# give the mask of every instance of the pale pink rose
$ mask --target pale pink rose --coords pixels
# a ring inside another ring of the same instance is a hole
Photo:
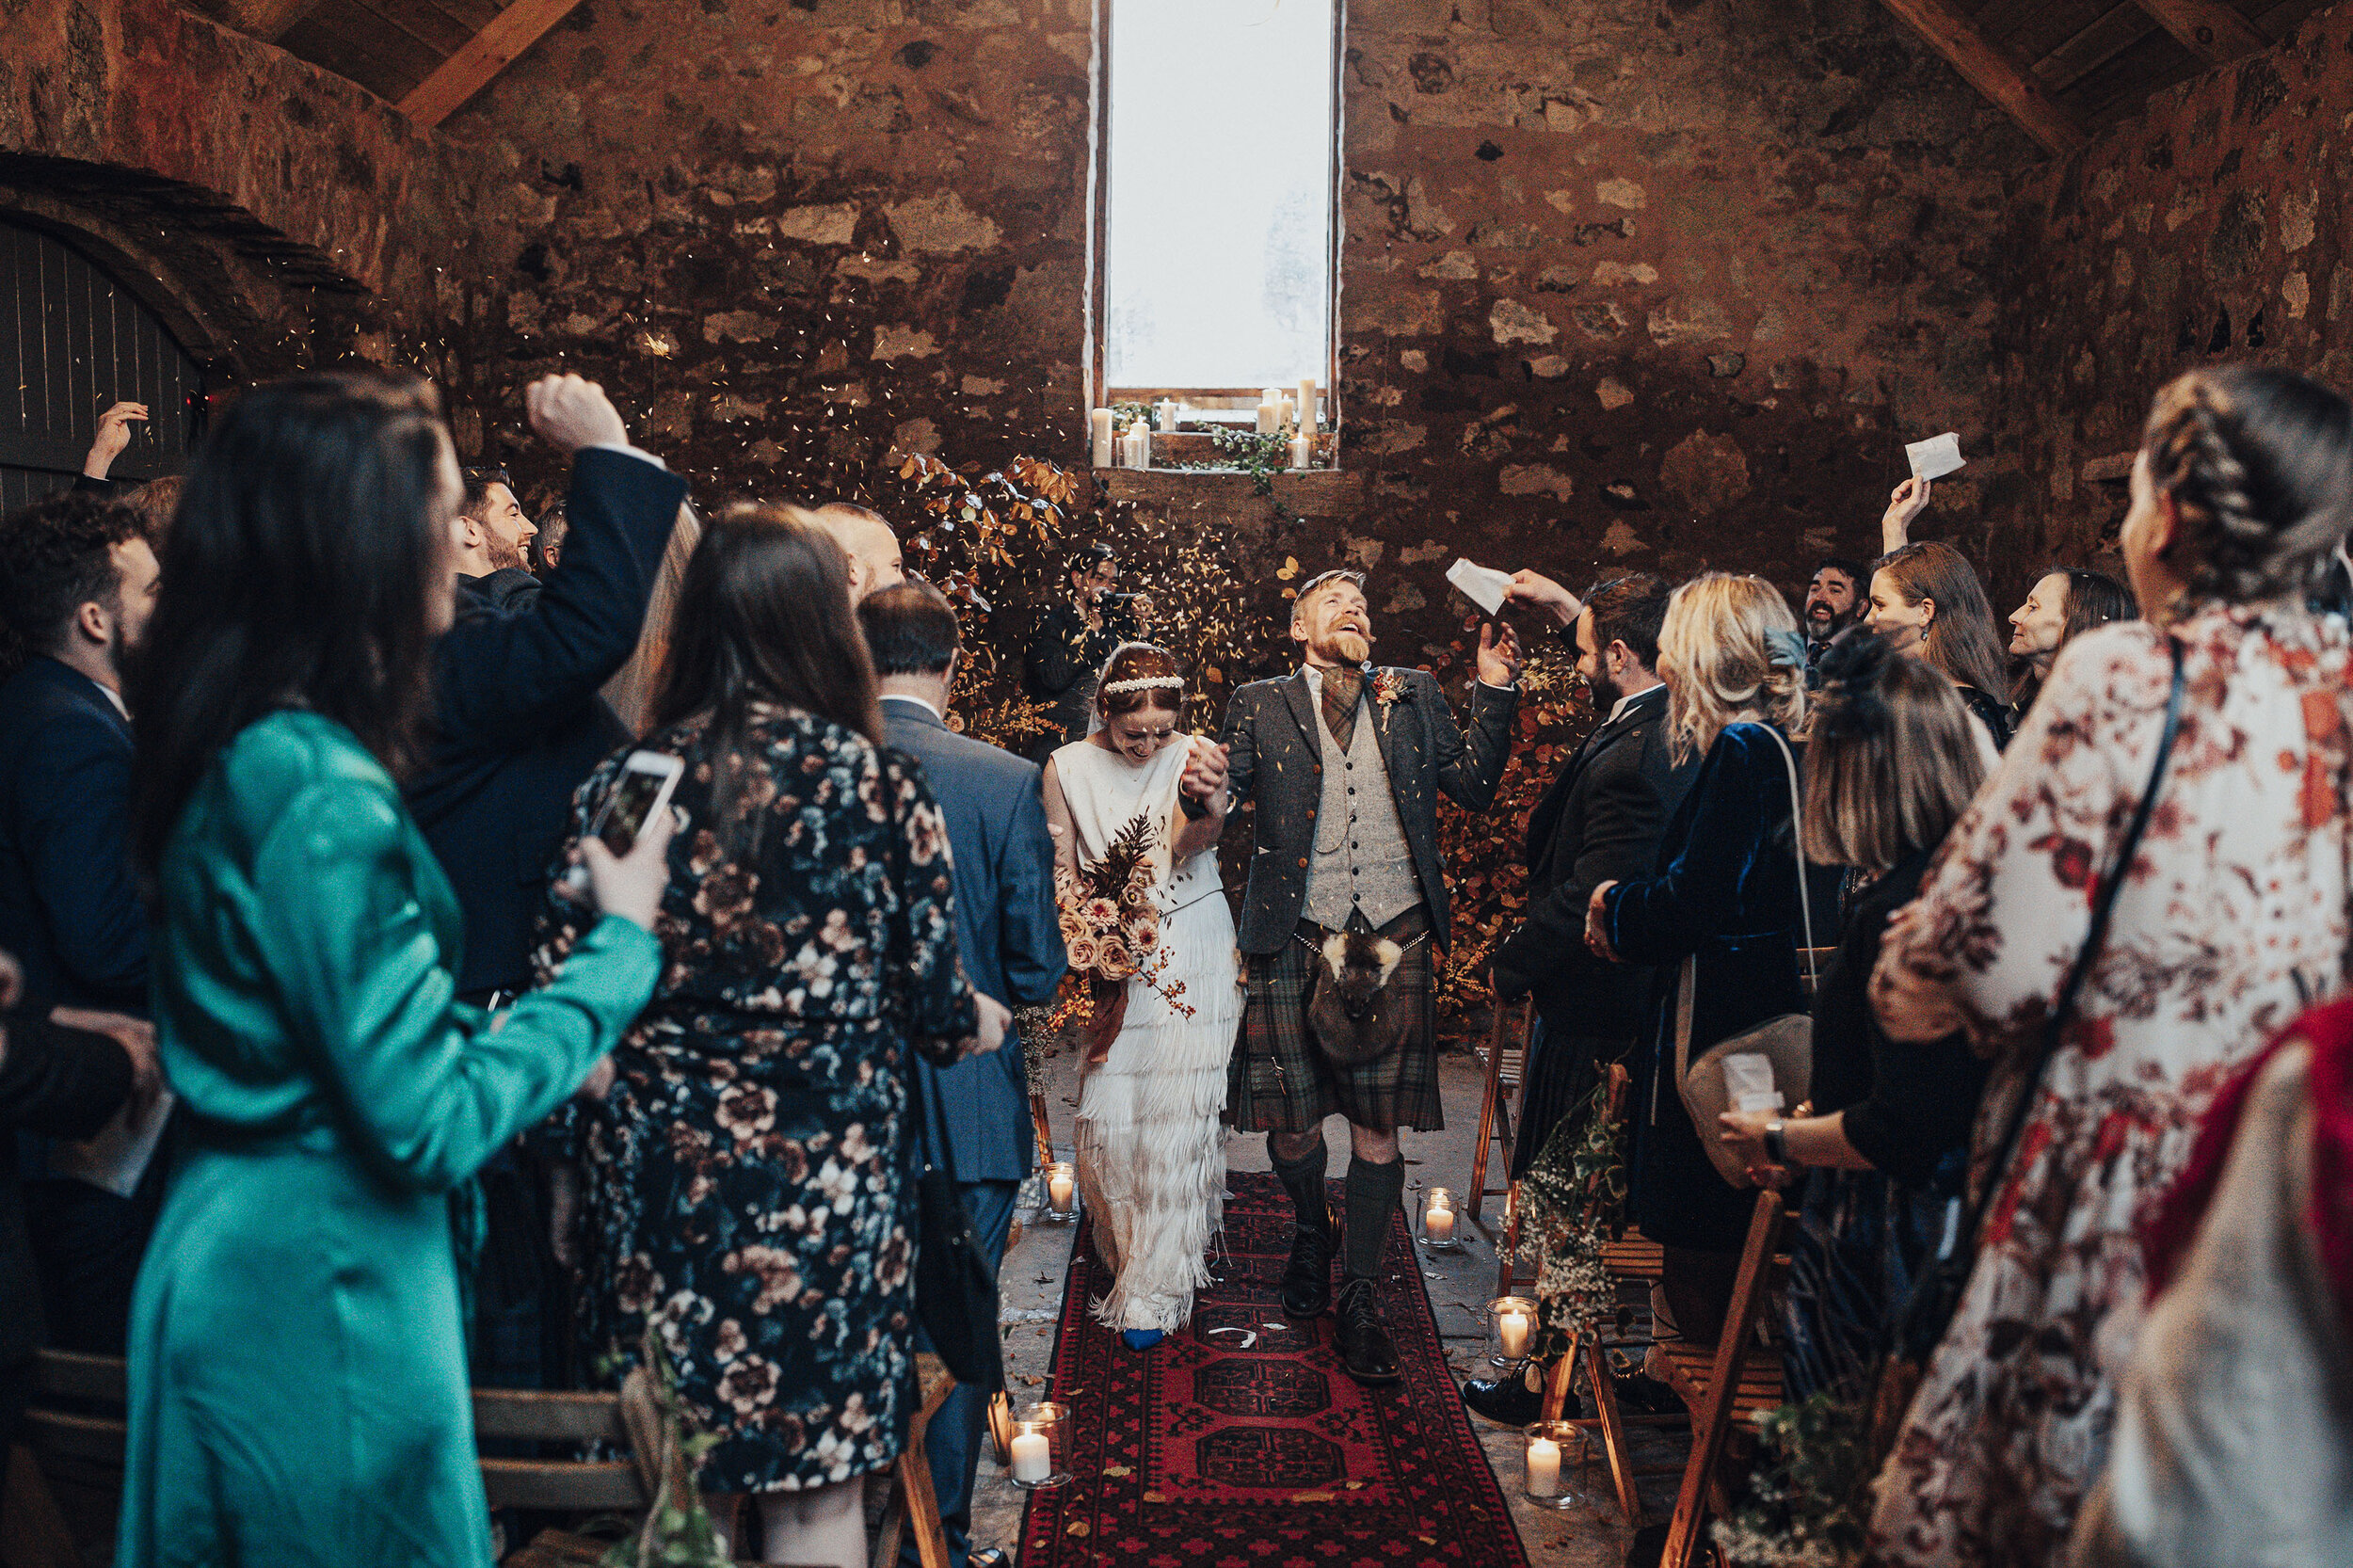
[[[1107,978],[1121,980],[1130,977],[1136,972],[1137,966],[1125,941],[1117,936],[1108,936],[1101,939],[1099,960],[1096,966]]]
[[[1084,935],[1066,942],[1066,951],[1070,968],[1074,972],[1083,975],[1096,969],[1100,959],[1100,945],[1097,938],[1090,935]]]

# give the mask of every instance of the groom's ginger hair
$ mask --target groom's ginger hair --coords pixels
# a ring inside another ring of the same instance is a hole
[[[1351,568],[1334,568],[1319,574],[1311,579],[1299,589],[1293,600],[1292,619],[1296,621],[1300,614],[1317,592],[1338,582],[1352,583],[1362,590],[1366,580],[1364,572]]]

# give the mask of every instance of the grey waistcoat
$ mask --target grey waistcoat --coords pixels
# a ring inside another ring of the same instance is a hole
[[[1304,908],[1305,917],[1331,930],[1344,929],[1357,908],[1375,928],[1424,902],[1412,854],[1398,815],[1379,740],[1380,714],[1368,691],[1360,699],[1350,747],[1343,753],[1323,717],[1320,701],[1315,706],[1320,745],[1325,761]]]

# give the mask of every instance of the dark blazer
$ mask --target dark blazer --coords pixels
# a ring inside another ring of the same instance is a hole
[[[1603,905],[1609,939],[1623,960],[1655,968],[1649,1049],[1636,1051],[1635,1144],[1628,1209],[1646,1236],[1670,1246],[1737,1251],[1742,1240],[1753,1195],[1725,1183],[1705,1155],[1673,1080],[1675,996],[1682,959],[1697,955],[1691,1055],[1774,1016],[1809,1010],[1799,977],[1798,938],[1801,924],[1790,792],[1783,753],[1763,724],[1730,725],[1710,746],[1688,793],[1662,835],[1655,874],[1613,888]],[[1808,875],[1817,930],[1835,921],[1836,878],[1833,871]]]
[[[1594,886],[1644,877],[1656,863],[1659,838],[1699,770],[1696,756],[1676,763],[1667,729],[1667,691],[1662,684],[1632,697],[1618,715],[1597,727],[1530,814],[1527,835],[1528,914],[1520,928],[1498,949],[1494,961],[1496,984],[1505,1001],[1533,991],[1538,1012],[1556,1033],[1593,1038],[1633,1038],[1643,1024],[1651,974],[1641,967],[1608,964],[1593,955],[1584,941],[1587,908]]]
[[[435,651],[435,741],[425,767],[406,788],[408,806],[455,888],[465,918],[465,949],[458,980],[460,993],[528,987],[534,920],[544,899],[555,853],[568,832],[572,792],[629,734],[597,692],[635,649],[660,562],[686,490],[684,481],[638,456],[590,448],[575,457],[568,504],[570,524],[561,564],[526,605],[504,609],[479,586],[504,576],[461,581],[457,620]]]
[[[1113,648],[1141,633],[1128,600],[1117,600],[1102,605],[1101,626],[1090,629],[1077,604],[1066,597],[1048,606],[1041,616],[1024,654],[1024,685],[1032,696],[1046,703],[1060,731],[1040,744],[1047,754],[1064,743],[1086,738],[1094,680]]]
[[[956,734],[919,702],[885,697],[886,742],[919,761],[946,817],[953,868],[956,937],[967,974],[976,989],[1014,1008],[1050,1001],[1067,965],[1052,888],[1054,852],[1042,806],[1040,767],[994,746]],[[941,1110],[949,1153],[958,1181],[1018,1181],[1030,1172],[1033,1153],[1024,1055],[1019,1041],[1009,1036],[1000,1050],[940,1068],[918,1058],[927,1093]]]
[[[24,1003],[0,1021],[0,1153],[7,1153],[17,1132],[72,1140],[94,1136],[120,1109],[133,1088],[133,1067],[127,1052],[110,1037],[56,1026],[47,1020],[48,1001]],[[31,1352],[41,1336],[41,1296],[27,1240],[16,1159],[0,1159],[0,1384],[15,1382],[4,1369]],[[14,1412],[0,1402],[0,1441],[6,1438]]]
[[[1227,708],[1222,743],[1230,747],[1229,778],[1234,805],[1255,800],[1254,840],[1238,945],[1247,953],[1273,953],[1289,940],[1303,913],[1321,771],[1321,732],[1304,669],[1246,685],[1236,692]],[[1373,674],[1400,679],[1403,690],[1385,716],[1377,703],[1357,721],[1375,725],[1400,820],[1406,836],[1430,917],[1433,942],[1443,947],[1449,936],[1449,904],[1438,844],[1436,808],[1439,791],[1468,809],[1483,811],[1493,805],[1507,760],[1517,692],[1473,683],[1467,742],[1434,677],[1417,669],[1383,669]]]
[[[56,659],[36,655],[0,688],[0,949],[14,952],[24,970],[26,992],[61,1003],[146,1015],[150,932],[130,857],[128,817],[134,757],[132,730],[101,686]]]

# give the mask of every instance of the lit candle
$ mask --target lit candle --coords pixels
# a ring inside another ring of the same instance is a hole
[[[1015,1437],[1011,1445],[1012,1477],[1017,1482],[1035,1484],[1046,1480],[1053,1474],[1049,1441],[1046,1433],[1027,1430]],[[1557,1480],[1558,1463],[1557,1446],[1546,1445],[1554,1448],[1553,1468]]]
[[[1090,418],[1091,428],[1092,466],[1101,468],[1112,466],[1115,456],[1113,442],[1113,410],[1107,408],[1096,408],[1092,411]]]
[[[1524,1358],[1527,1354],[1530,1337],[1530,1325],[1527,1314],[1515,1310],[1503,1313],[1498,1320],[1498,1331],[1502,1354],[1508,1358],[1515,1360]]]
[[[1529,1441],[1526,1450],[1526,1491],[1530,1497],[1549,1498],[1559,1496],[1561,1455],[1559,1444],[1549,1438],[1536,1437]],[[1016,1439],[1015,1450],[1018,1455],[1020,1439]],[[1018,1479],[1018,1462],[1016,1458],[1016,1479]]]
[[[1278,428],[1279,408],[1271,398],[1258,405],[1257,411],[1257,431],[1260,434],[1274,433]]]
[[[1049,1175],[1048,1183],[1049,1203],[1052,1209],[1058,1212],[1067,1211],[1070,1208],[1075,1191],[1074,1176],[1065,1169],[1057,1168]]]
[[[1159,430],[1164,433],[1174,433],[1177,430],[1179,406],[1174,399],[1163,399],[1156,406]]]
[[[1288,393],[1279,396],[1277,400],[1278,421],[1278,428],[1290,426],[1294,422],[1296,405]]]
[[[1298,418],[1303,429],[1314,429],[1316,423],[1318,386],[1314,377],[1302,377],[1298,384]]]
[[[1125,440],[1125,464],[1130,468],[1144,469],[1150,466],[1149,445],[1150,438],[1148,427],[1139,421],[1128,426]]]
[[[1454,1212],[1434,1195],[1425,1210],[1425,1236],[1432,1242],[1443,1242],[1450,1240],[1455,1222]]]
[[[1303,470],[1311,468],[1314,450],[1314,436],[1303,432],[1293,437],[1289,443],[1289,468]]]

